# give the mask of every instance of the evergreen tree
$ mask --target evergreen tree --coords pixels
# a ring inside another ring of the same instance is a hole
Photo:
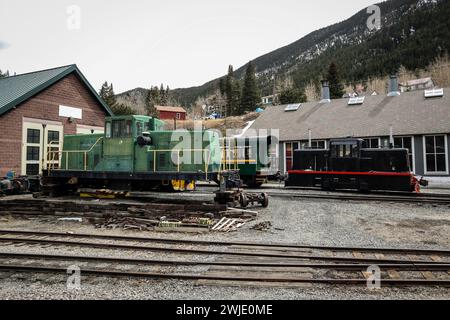
[[[4,74],[0,69],[0,78],[4,78],[9,77],[9,71],[7,70]]]
[[[133,109],[129,106],[122,104],[115,103],[111,108],[115,116],[116,115],[133,115],[134,113]]]
[[[344,88],[340,80],[336,64],[332,62],[328,70],[327,79],[329,81],[330,95],[331,99],[337,99],[342,98],[345,92],[344,93]]]
[[[283,104],[303,103],[307,101],[306,95],[305,95],[304,91],[297,88],[289,88],[282,91],[281,91],[278,98],[280,103]]]
[[[225,80],[224,78],[220,78],[219,83],[219,90],[221,95],[224,96],[226,91],[226,87]]]
[[[231,64],[228,69],[228,73],[226,77],[225,84],[226,106],[226,116],[233,116],[237,114],[239,110],[240,100],[240,87],[239,83],[235,80],[234,75],[234,70]]]
[[[168,100],[166,94],[166,92],[164,88],[164,85],[161,83],[159,91],[160,99],[160,104],[163,105],[167,105]]]
[[[235,80],[233,83],[232,96],[231,104],[232,104],[231,112],[230,116],[236,116],[242,114],[241,109],[241,104],[240,106],[241,100],[241,93],[242,91],[240,82]]]
[[[99,95],[111,109],[114,115],[130,115],[134,114],[134,111],[132,107],[122,104],[117,103],[114,91],[113,84],[109,84],[106,80],[99,91]]]
[[[160,105],[161,103],[160,94],[160,90],[155,86],[156,87],[151,86],[149,90],[147,95],[146,102],[147,114],[150,116],[154,117],[158,117],[158,113],[156,109],[156,105]]]
[[[116,103],[116,100],[113,87],[113,84],[110,85],[109,86],[107,81],[105,81],[105,82],[102,86],[99,92],[100,97],[104,100],[106,104],[112,108]]]
[[[254,65],[251,60],[248,64],[245,75],[243,88],[242,89],[242,93],[239,113],[241,114],[247,111],[250,112],[255,110],[257,106],[261,104],[261,96],[260,91],[257,85],[256,76],[256,70]]]

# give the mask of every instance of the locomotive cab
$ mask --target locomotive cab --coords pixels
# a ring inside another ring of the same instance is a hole
[[[330,148],[329,152],[330,166],[334,171],[359,171],[360,167],[361,150],[363,145],[363,139],[337,139],[330,141]]]
[[[154,118],[146,116],[128,115],[130,116],[121,116],[109,117],[105,119],[105,134],[103,144],[103,170],[125,171],[132,172],[136,169],[137,162],[135,161],[139,154],[139,148],[151,144],[152,140],[148,133],[161,130],[164,126],[164,122]]]

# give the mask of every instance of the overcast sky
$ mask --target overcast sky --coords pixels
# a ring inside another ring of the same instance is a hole
[[[76,63],[94,87],[98,88],[106,80],[114,83],[116,93],[138,87],[147,88],[151,85],[166,84],[172,88],[196,86],[225,74],[230,63],[237,68],[254,58],[295,41],[312,31],[346,19],[358,11],[378,1],[374,0],[314,0],[310,1],[290,0],[228,0],[224,1],[208,0],[94,0],[0,0],[0,69],[21,73]],[[78,30],[77,10],[68,9],[72,4],[80,8],[80,21]]]

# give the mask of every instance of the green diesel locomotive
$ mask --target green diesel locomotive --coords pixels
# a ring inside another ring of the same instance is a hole
[[[109,117],[105,119],[105,130],[103,134],[65,135],[62,151],[55,148],[50,144],[47,156],[50,164],[43,173],[43,191],[54,193],[73,191],[79,188],[99,188],[148,191],[157,188],[167,190],[183,190],[193,188],[196,181],[218,181],[221,171],[239,171],[245,183],[253,187],[261,185],[269,175],[271,165],[270,152],[271,138],[221,138],[218,132],[211,130],[190,131],[186,130],[164,131],[164,121],[147,116],[131,115]]]
[[[105,134],[66,135],[64,139],[63,150],[50,150],[48,154],[49,162],[57,165],[49,166],[43,173],[44,186],[51,186],[54,191],[56,186],[67,189],[81,187],[92,188],[117,188],[131,190],[151,190],[162,186],[178,189],[195,181],[216,179],[220,170],[221,162],[220,139],[219,134],[213,131],[189,131],[185,130],[171,131],[163,131],[164,121],[150,117],[133,115],[109,117],[105,119]]]

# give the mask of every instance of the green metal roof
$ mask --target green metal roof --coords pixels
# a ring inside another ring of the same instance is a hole
[[[0,79],[0,116],[2,115],[11,109],[42,91],[68,75],[74,72],[88,88],[101,105],[102,105],[109,115],[113,115],[112,111],[104,101],[100,97],[80,71],[76,65],[69,65],[56,68],[39,71],[12,76]]]

